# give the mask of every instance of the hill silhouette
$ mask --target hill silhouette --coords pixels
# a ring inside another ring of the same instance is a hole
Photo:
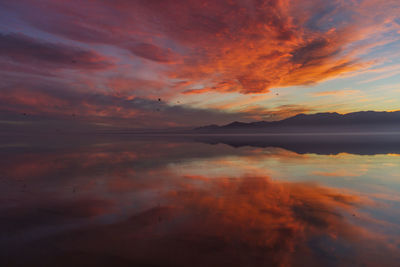
[[[260,121],[247,123],[235,121],[229,124],[220,126],[214,125],[199,127],[193,130],[200,133],[239,133],[292,132],[377,132],[400,131],[400,111],[388,112],[363,111],[345,114],[333,113],[299,114],[289,118],[277,121]]]

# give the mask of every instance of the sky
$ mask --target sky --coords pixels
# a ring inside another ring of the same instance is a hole
[[[0,125],[37,125],[42,128],[53,122],[70,126],[83,125],[134,128],[187,127],[209,124],[223,124],[235,121],[278,120],[301,113],[334,112],[345,113],[365,110],[388,111],[400,110],[400,14],[400,2],[396,0],[85,0],[77,1],[55,0],[0,0]]]

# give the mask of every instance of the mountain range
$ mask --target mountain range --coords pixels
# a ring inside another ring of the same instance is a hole
[[[271,133],[294,132],[298,133],[303,132],[360,132],[396,132],[400,131],[400,111],[386,112],[366,111],[343,114],[333,113],[300,114],[278,121],[260,121],[247,123],[235,121],[229,124],[220,126],[216,125],[211,125],[195,128],[194,131],[198,133]]]

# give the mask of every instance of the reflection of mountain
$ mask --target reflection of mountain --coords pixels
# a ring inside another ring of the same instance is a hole
[[[225,144],[235,148],[247,146],[264,148],[271,147],[277,147],[292,151],[301,154],[309,153],[322,154],[320,155],[344,153],[364,155],[385,154],[400,154],[400,133],[380,133],[370,134],[354,133],[333,134],[325,133],[315,134],[311,133],[277,134],[272,133],[252,134],[189,134],[185,133],[175,134],[157,134],[118,133],[114,134],[106,134],[88,135],[77,134],[54,136],[46,136],[39,135],[23,136],[2,136],[0,143],[1,152],[16,151],[28,151],[40,148],[42,150],[68,149],[75,148],[79,149],[99,146],[99,144],[119,144],[128,148],[134,142],[138,142],[151,144],[151,148],[156,151],[165,151],[161,148],[167,143],[180,144],[186,146],[187,151],[182,151],[179,157],[185,158],[189,154],[194,154],[198,156],[210,156],[208,147],[195,143],[218,144]],[[221,145],[217,150],[213,150],[213,153],[220,155],[228,152]],[[168,155],[169,159],[180,160],[172,155]],[[161,160],[156,162],[161,163],[165,161]],[[145,153],[149,153],[148,147]]]
[[[229,145],[233,147],[239,147],[248,146],[265,148],[268,147],[280,147],[301,154],[309,153],[322,154],[332,154],[345,153],[365,155],[384,154],[400,154],[400,134],[378,134],[372,135],[350,134],[346,135],[314,134],[292,135],[288,134],[275,135],[271,134],[269,135],[198,135],[193,137],[196,141],[211,144],[216,144],[221,143]]]
[[[350,113],[342,115],[337,113],[321,113],[308,115],[304,114],[300,114],[283,120],[270,122],[262,121],[249,123],[235,122],[222,126],[213,125],[196,128],[195,131],[201,133],[259,133],[270,132],[274,133],[289,132],[375,132],[383,132],[400,131],[400,111],[392,112],[380,112],[368,111],[366,112],[360,112]]]

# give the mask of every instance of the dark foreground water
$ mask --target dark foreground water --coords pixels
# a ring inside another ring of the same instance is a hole
[[[400,266],[400,137],[393,135],[373,137],[365,136],[338,137],[250,136],[207,136],[141,137],[132,135],[86,136],[3,136],[0,142],[0,266]]]

